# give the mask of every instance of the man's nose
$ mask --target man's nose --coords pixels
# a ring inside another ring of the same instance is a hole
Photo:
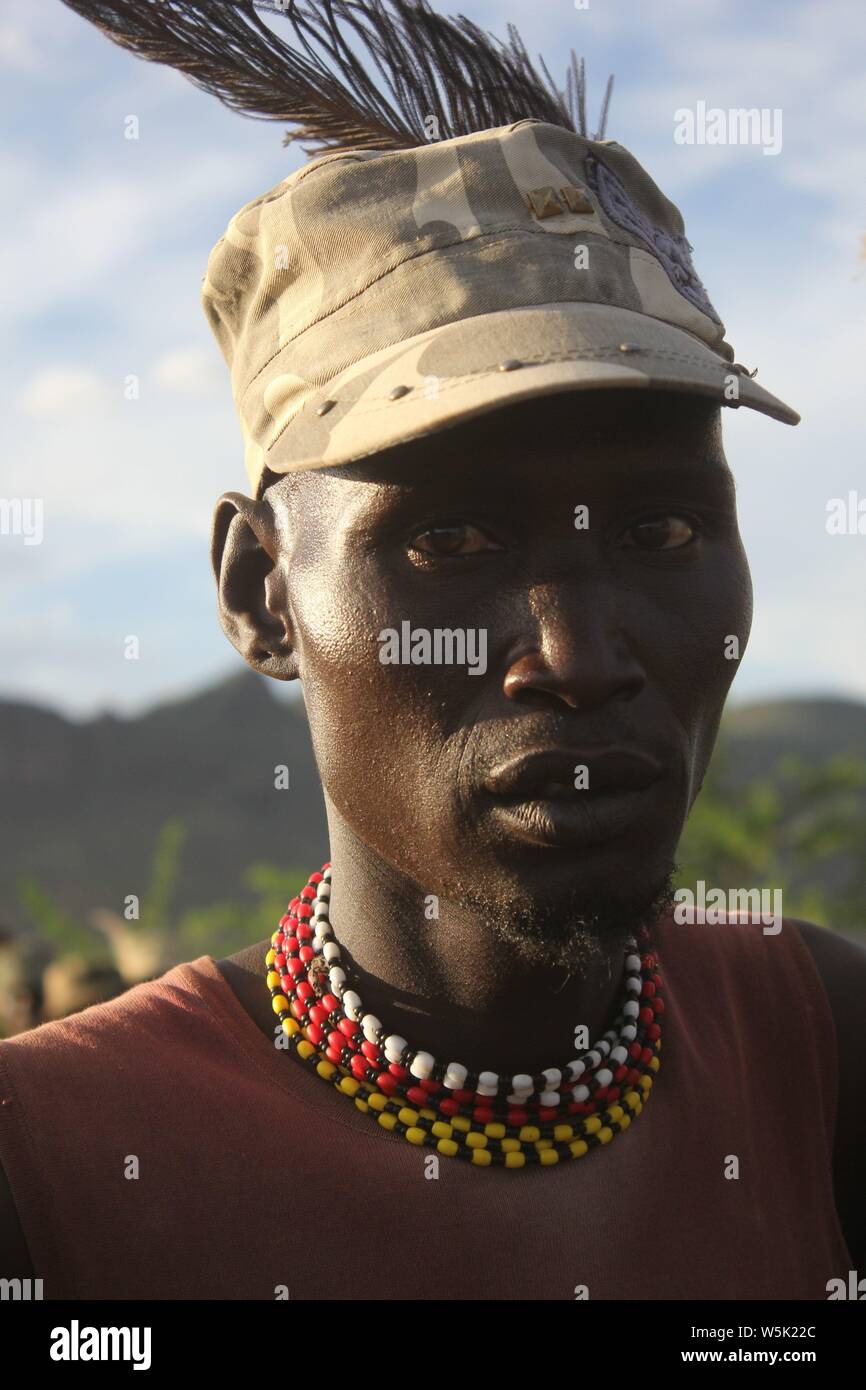
[[[613,700],[624,701],[635,697],[645,687],[647,675],[623,628],[621,607],[608,586],[594,586],[591,594],[566,595],[560,586],[549,585],[534,587],[528,601],[528,631],[513,642],[503,685],[507,698],[522,701],[555,699],[574,709],[593,709]]]

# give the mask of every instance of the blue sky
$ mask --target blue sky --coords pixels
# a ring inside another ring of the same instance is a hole
[[[283,125],[240,118],[169,69],[138,61],[104,39],[57,0],[5,0],[0,21],[0,158],[5,214],[0,225],[3,331],[0,346],[4,440],[0,496],[44,498],[44,541],[27,547],[20,536],[1,535],[0,695],[32,700],[81,717],[107,708],[131,713],[241,668],[217,623],[207,550],[212,505],[223,490],[247,488],[227,372],[200,307],[199,286],[209,252],[235,210],[303,163],[303,152],[282,147]],[[443,11],[464,13],[504,38],[509,19],[561,81],[570,47],[587,59],[592,121],[610,71],[617,80],[607,133],[629,148],[682,211],[698,269],[741,361],[759,368],[759,381],[803,414],[794,430],[749,411],[726,412],[726,449],[737,479],[741,526],[756,586],[755,624],[731,700],[825,693],[866,699],[866,536],[827,534],[827,501],[866,490],[862,422],[866,297],[866,105],[863,101],[866,7],[860,1],[734,0],[591,0],[585,9],[565,0],[524,0],[440,0]],[[782,111],[782,148],[775,156],[748,145],[677,145],[673,112],[701,101],[709,107],[761,107]],[[140,660],[124,660],[123,639],[132,632],[140,640]],[[132,373],[141,380],[140,399],[124,400],[123,382]],[[137,142],[122,135],[129,114],[140,121]]]

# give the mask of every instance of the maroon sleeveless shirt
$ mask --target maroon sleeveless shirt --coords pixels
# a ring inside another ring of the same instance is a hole
[[[274,1299],[424,1299],[573,1300],[582,1287],[590,1299],[825,1299],[830,1278],[846,1278],[851,1263],[833,1201],[831,1163],[838,1080],[834,1026],[822,982],[796,928],[786,922],[778,935],[764,935],[758,923],[678,926],[668,917],[655,930],[667,1004],[660,1071],[648,1104],[629,1130],[580,1159],[510,1171],[439,1157],[437,1178],[428,1177],[431,1153],[385,1131],[266,1038],[243,1009],[208,955],[105,1003],[0,1043],[0,1154],[45,1298]],[[726,1177],[736,1156],[740,1176]]]

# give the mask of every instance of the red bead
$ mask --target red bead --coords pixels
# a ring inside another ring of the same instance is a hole
[[[295,990],[296,981],[293,976],[284,973],[281,977],[280,983],[283,990],[287,995]]]
[[[301,945],[299,952],[299,959],[306,964],[315,957],[315,952],[311,946],[307,945]]]
[[[317,1003],[310,1008],[310,1018],[318,1025],[324,1025],[328,1022],[329,1012],[319,1003]]]
[[[399,1081],[405,1081],[410,1075],[407,1068],[395,1062],[396,1063],[389,1063],[387,1070]]]
[[[609,1100],[609,1088],[605,1087],[598,1087],[594,1093],[594,1099],[597,1104],[607,1104]]]
[[[339,1064],[341,1055],[340,1050],[332,1046],[328,1046],[325,1050],[325,1054],[328,1059],[335,1064]]]
[[[619,1100],[621,1093],[620,1087],[611,1087],[608,1092],[608,1104],[612,1104]]]
[[[397,1090],[398,1080],[387,1071],[381,1071],[377,1077],[377,1084],[380,1090],[388,1094],[392,1094]]]
[[[346,1044],[346,1040],[343,1034],[337,1030],[333,1030],[328,1035],[328,1039],[330,1047],[341,1052]]]
[[[622,1082],[628,1074],[628,1068],[623,1064],[621,1064],[614,1073],[614,1081],[618,1083]]]
[[[305,973],[303,963],[298,959],[296,958],[289,961],[288,969],[290,974],[296,977],[303,976]]]
[[[538,1120],[543,1123],[551,1121],[558,1117],[559,1111],[559,1107],[541,1106],[539,1104],[538,1111]]]
[[[340,1020],[338,1026],[339,1030],[347,1039],[352,1040],[357,1038],[360,1031],[355,1023],[345,1017]]]
[[[282,970],[286,963],[286,954],[281,951],[275,954],[274,964],[278,969]]]
[[[340,1001],[333,993],[329,992],[322,995],[322,1004],[331,1012],[338,1008]]]
[[[308,942],[312,939],[313,931],[309,924],[304,922],[299,922],[296,932],[299,942]]]
[[[365,1077],[368,1069],[368,1060],[363,1056],[359,1054],[355,1054],[350,1060],[350,1069],[356,1076],[362,1079]]]
[[[297,915],[300,922],[308,922],[312,915],[312,909],[308,903],[301,903],[298,908]]]
[[[361,1052],[374,1063],[381,1067],[384,1063],[380,1049],[375,1043],[365,1040],[361,1045]]]
[[[481,1125],[485,1125],[494,1122],[495,1118],[495,1114],[493,1110],[487,1107],[476,1107],[473,1112],[473,1118],[475,1122]]]
[[[287,914],[280,918],[279,924],[281,928],[285,928],[291,925],[292,918]]]
[[[296,1019],[300,1022],[306,1021],[306,1009],[302,1001],[297,1000],[293,1000],[290,1005],[290,1010]]]
[[[655,1041],[660,1037],[661,1031],[659,1024],[654,1024],[647,1029],[647,1036],[650,1041]]]
[[[324,1040],[324,1030],[314,1022],[309,1022],[306,1027],[307,1038],[312,1043],[317,1046]]]
[[[642,1049],[641,1044],[634,1040],[629,1046],[628,1050],[629,1056],[633,1059],[639,1059]]]
[[[285,952],[287,956],[297,952],[299,945],[297,937],[293,934],[292,934],[287,937],[285,944]]]
[[[654,1012],[648,1005],[640,1010],[639,1017],[640,1021],[647,1025],[651,1024],[654,1018]]]
[[[438,1081],[428,1078],[420,1079],[420,1086],[430,1095],[434,1095],[442,1089],[442,1083]],[[473,1099],[475,1092],[468,1093],[469,1099]]]
[[[643,997],[651,997],[655,995],[656,987],[654,983],[650,980],[644,982],[641,993]]]
[[[310,877],[310,884],[317,884],[323,881],[323,873],[319,871],[315,871]]]
[[[296,993],[299,998],[306,1000],[311,997],[316,998],[315,993],[311,985],[305,979],[297,985]]]
[[[660,996],[653,999],[652,1005],[653,1009],[656,1014],[661,1014],[665,1012],[664,999]]]
[[[458,1114],[460,1108],[458,1102],[444,1097],[439,1103],[439,1109],[442,1114],[452,1116]]]
[[[652,1048],[646,1047],[642,1050],[641,1061],[644,1066],[648,1064],[654,1054]]]
[[[425,1106],[428,1098],[426,1093],[418,1086],[412,1086],[407,1089],[406,1094],[406,1098],[414,1104]]]
[[[510,1108],[507,1113],[507,1123],[510,1125],[522,1126],[529,1123],[529,1113],[524,1109]]]
[[[472,1103],[475,1098],[475,1094],[474,1090],[456,1089],[451,1092],[453,1098],[463,1105]]]

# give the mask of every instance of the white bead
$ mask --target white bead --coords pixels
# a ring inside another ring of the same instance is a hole
[[[621,1046],[617,1046],[612,1051],[610,1055],[610,1060],[618,1065],[625,1063],[628,1058],[628,1052],[626,1048]]]
[[[497,1087],[481,1085],[480,1081],[476,1088],[477,1094],[487,1097],[492,1097],[497,1095],[498,1089]]]
[[[635,1040],[637,1032],[637,1027],[633,1024],[627,1024],[622,1031],[622,1036],[625,1041],[631,1042]]]
[[[626,991],[630,993],[639,994],[643,986],[642,981],[639,977],[629,976],[626,981]]]
[[[604,1040],[613,1044],[618,1041],[619,1034],[616,1029],[612,1029],[604,1034]]]
[[[548,1068],[541,1073],[545,1078],[551,1090],[559,1086],[562,1080],[562,1073],[560,1069],[554,1068]]]
[[[318,936],[314,936],[311,941],[311,946],[315,954],[321,953],[323,944],[322,940]]]
[[[484,1071],[479,1074],[479,1087],[492,1088],[492,1090],[485,1090],[484,1094],[495,1094],[498,1087],[499,1081],[498,1074],[488,1071]]]
[[[464,1065],[452,1062],[447,1067],[445,1075],[442,1083],[451,1090],[462,1089],[468,1073],[467,1069]]]
[[[424,1052],[418,1052],[415,1056],[409,1069],[412,1075],[420,1079],[425,1079],[429,1077],[435,1065],[435,1059],[431,1054]]]
[[[324,945],[322,954],[327,961],[332,961],[340,959],[340,953],[339,946],[334,942],[328,942]]]
[[[361,1022],[362,1030],[367,1041],[376,1042],[382,1027],[380,1020],[371,1014],[365,1014]]]
[[[603,1039],[596,1044],[596,1051],[600,1053],[603,1057],[609,1055],[611,1043],[607,1039]]]
[[[333,966],[329,972],[329,980],[335,993],[342,995],[342,987],[345,982],[346,978],[345,972],[338,966]]]
[[[641,968],[641,961],[639,956],[635,955],[630,955],[626,957],[625,964],[625,968],[627,972],[632,973],[639,972]]]
[[[638,1003],[634,1000],[630,1000],[625,1005],[623,1011],[624,1015],[629,1018],[636,1018],[639,1016],[640,1010]]]
[[[330,882],[326,880],[319,884],[318,891],[318,895],[319,899],[326,901],[330,898],[331,890]]]
[[[568,1065],[571,1079],[575,1080],[585,1072],[585,1065],[583,1061],[578,1059],[573,1059]]]
[[[384,1046],[385,1056],[389,1062],[398,1062],[400,1057],[406,1046],[406,1040],[396,1035],[390,1035],[386,1040]]]
[[[596,1078],[599,1086],[604,1087],[609,1086],[613,1079],[613,1074],[611,1070],[607,1068],[601,1068],[596,1074]]]
[[[590,1094],[589,1089],[586,1085],[578,1085],[573,1088],[572,1094],[575,1101],[581,1102],[587,1100]]]
[[[342,1000],[344,1011],[348,1019],[353,1022],[358,1022],[358,1012],[362,1007],[362,1002],[360,997],[355,991],[349,990],[343,993]]]
[[[546,1106],[558,1106],[562,1097],[555,1091],[543,1091],[539,1097],[539,1104]]]
[[[586,1054],[586,1065],[591,1069],[593,1069],[599,1065],[602,1059],[601,1054],[597,1051],[593,1050]]]
[[[518,1074],[512,1077],[512,1089],[516,1092],[526,1091],[531,1094],[533,1087],[533,1078],[527,1074]]]

